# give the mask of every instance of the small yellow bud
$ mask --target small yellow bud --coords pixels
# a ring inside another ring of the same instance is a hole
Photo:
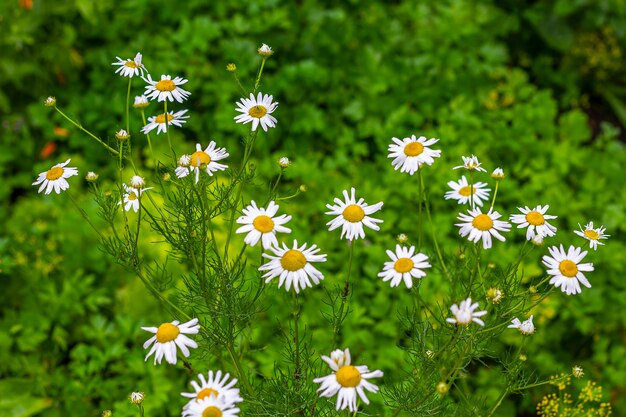
[[[527,355],[522,353],[522,354],[519,355],[519,360],[523,362],[527,361]]]
[[[403,233],[402,233],[398,235],[397,234],[396,241],[400,244],[405,244],[407,243],[409,239],[407,235]]]
[[[102,417],[112,417],[113,414],[111,410],[104,410],[102,413]]]
[[[533,294],[537,293],[537,287],[533,285],[529,287],[529,291],[532,295]]]
[[[227,63],[226,70],[229,72],[235,72],[237,69],[236,65],[233,63],[229,63],[228,65]]]
[[[447,384],[442,381],[437,384],[436,389],[439,394],[443,396],[444,395],[446,395],[449,390],[449,388],[448,384]]]
[[[300,184],[299,191],[302,192],[306,192],[308,191],[308,187],[304,184],[302,184],[301,186]]]
[[[576,378],[580,378],[585,375],[584,374],[583,368],[579,366],[574,366],[572,370],[572,375]]]
[[[499,304],[502,300],[504,298],[504,294],[500,289],[491,287],[487,290],[486,297],[488,300],[494,304]]]
[[[56,98],[52,96],[50,96],[45,99],[44,104],[47,107],[54,107],[56,104]]]
[[[170,173],[166,172],[165,172],[162,177],[162,180],[166,182],[170,181],[171,180],[171,176]]]

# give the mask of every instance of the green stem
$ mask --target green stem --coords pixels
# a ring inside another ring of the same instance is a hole
[[[263,57],[262,62],[257,75],[254,87],[253,93],[256,93],[257,91],[258,86],[260,82],[261,77],[267,57]]]
[[[299,328],[298,328],[300,313],[300,307],[296,292],[293,290],[292,295],[294,305],[292,314],[294,322],[294,331],[295,353],[295,365],[294,378],[299,380],[300,376],[301,368],[300,347]]]
[[[129,78],[126,101],[126,131],[129,135],[130,134],[130,130],[129,125],[130,122],[129,117],[130,97],[131,88],[132,80],[134,78]]]
[[[149,131],[146,135],[151,155],[154,164],[155,170],[155,176],[157,173],[157,169],[158,163],[157,165],[157,160],[155,157],[151,142],[150,134]],[[144,127],[147,123],[146,124],[145,112],[143,108],[141,110],[141,114]]]
[[[175,165],[176,163],[176,158],[172,145],[170,135],[169,123],[169,119],[167,111],[167,100],[164,100],[164,108],[165,128],[169,147],[172,158],[174,162]]]
[[[500,181],[496,181],[496,184],[493,197],[492,199],[490,211],[493,209],[495,202],[499,186]]]
[[[450,281],[451,278],[445,263],[438,243],[437,236],[435,232],[435,228],[433,222],[429,205],[426,197],[426,193],[425,188],[423,183],[423,179],[420,174],[420,180],[422,192],[424,193],[424,198],[425,204],[424,204],[426,211],[427,216],[430,226],[431,230],[431,234],[439,262],[445,274]]]
[[[341,294],[341,302],[338,315],[335,318],[333,332],[333,346],[337,346],[339,335],[344,318],[344,310],[348,301],[348,298],[350,294],[350,278],[353,259],[354,245],[353,240],[349,240],[349,258],[348,265],[345,282],[343,290]]]
[[[107,150],[116,155],[120,154],[119,153],[118,151],[112,148],[101,140],[101,139],[97,137],[93,134],[87,130],[81,125],[70,118],[57,107],[55,105],[55,110],[60,114],[67,120],[72,124],[104,146]]]
[[[238,379],[243,385],[247,394],[252,396],[253,390],[246,376],[243,371],[240,361],[238,357],[234,351],[231,345],[227,344],[226,347],[233,363],[237,371],[238,375]]]
[[[103,241],[104,237],[91,221],[88,216],[86,212],[80,207],[69,190],[65,192],[70,198],[70,199],[74,205],[81,215],[87,222]]]
[[[423,192],[423,185],[422,170],[418,168],[418,249],[417,247],[418,252],[421,251],[422,243],[422,235],[423,229],[422,225],[423,223],[422,214]]]

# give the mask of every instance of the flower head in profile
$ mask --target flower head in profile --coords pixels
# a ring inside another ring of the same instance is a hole
[[[203,150],[201,144],[196,144],[196,152],[190,155],[184,155],[179,159],[177,168],[175,172],[178,178],[183,178],[193,172],[195,173],[195,182],[199,182],[199,174],[202,169],[210,176],[213,176],[214,172],[225,170],[229,166],[216,162],[228,157],[229,155],[225,148],[218,148],[215,142],[211,141],[207,147]]]
[[[34,185],[40,185],[38,193],[44,192],[45,194],[49,194],[54,190],[55,193],[59,194],[63,191],[69,188],[69,184],[66,179],[72,176],[78,175],[78,171],[77,168],[65,166],[70,162],[69,158],[66,162],[55,165],[45,172],[39,174],[37,180],[31,184]]]
[[[466,204],[471,202],[475,205],[482,206],[484,201],[489,201],[489,194],[491,190],[487,188],[487,184],[482,182],[477,182],[470,185],[465,176],[462,176],[458,182],[452,181],[448,182],[448,186],[453,190],[445,192],[445,199],[453,199],[458,201],[458,204]]]
[[[118,66],[115,72],[121,76],[131,78],[134,76],[143,76],[144,72],[146,69],[142,62],[142,54],[138,52],[133,59],[123,59],[119,57],[115,57],[118,61],[111,64]]]
[[[152,100],[157,99],[158,102],[169,100],[168,101],[172,102],[175,100],[180,103],[187,99],[191,93],[179,87],[189,81],[181,77],[176,77],[173,79],[168,75],[161,75],[161,79],[158,81],[153,80],[149,73],[147,78],[141,77],[148,84],[145,88],[145,95]]]
[[[237,105],[236,111],[242,113],[234,118],[236,122],[246,124],[252,121],[252,131],[256,131],[257,127],[260,125],[264,131],[268,132],[268,129],[276,126],[277,120],[272,115],[278,105],[278,102],[273,102],[273,96],[259,92],[255,99],[254,94],[250,93],[250,98],[241,98]]]
[[[471,157],[462,156],[463,164],[464,165],[454,167],[453,169],[465,168],[466,169],[470,171],[476,170],[486,172],[486,170],[485,169],[481,167],[481,164],[476,156],[472,155]]]
[[[262,56],[263,57],[267,57],[271,56],[274,52],[273,52],[271,47],[270,47],[266,44],[261,44],[263,45],[259,48],[258,49],[258,54]]]
[[[191,400],[184,406],[183,410],[188,410],[192,403],[199,401],[212,396],[223,400],[224,405],[231,406],[243,401],[240,395],[240,390],[234,387],[238,380],[233,378],[229,381],[230,377],[229,373],[222,374],[222,371],[213,372],[209,371],[206,379],[204,374],[198,374],[199,383],[192,380],[191,384],[195,391],[189,393],[183,392],[181,395]]]
[[[210,395],[198,400],[192,400],[183,408],[182,417],[237,417],[240,409],[228,404],[222,396]]]
[[[144,187],[145,185],[145,181],[143,177],[136,175],[134,175],[130,180],[129,182],[130,186],[136,189],[140,189]]]
[[[491,209],[485,215],[479,208],[468,210],[468,214],[460,213],[458,218],[462,223],[454,224],[460,227],[459,233],[463,237],[468,236],[468,240],[476,243],[482,239],[484,249],[489,249],[492,245],[492,236],[501,241],[505,241],[505,238],[498,232],[508,232],[511,226],[508,222],[496,220],[502,216],[498,212]]]
[[[592,263],[580,263],[588,252],[573,246],[569,247],[566,253],[562,244],[560,247],[553,246],[548,248],[550,255],[543,256],[542,261],[544,265],[548,268],[547,273],[552,276],[549,282],[568,295],[581,293],[580,283],[586,287],[590,289],[591,285],[583,273],[593,271],[594,268]]]
[[[148,98],[144,95],[140,95],[142,96],[135,96],[133,106],[135,108],[141,109],[146,108],[149,104]]]
[[[469,296],[467,299],[463,301],[457,306],[456,304],[452,305],[450,309],[454,317],[450,318],[445,318],[447,322],[458,325],[469,325],[472,321],[484,327],[484,322],[479,318],[485,315],[488,311],[475,311],[479,305],[476,301],[474,304]]]
[[[383,205],[383,201],[369,206],[362,197],[357,201],[355,196],[356,190],[352,187],[349,195],[347,190],[343,190],[344,202],[338,198],[334,198],[335,205],[327,204],[326,207],[331,210],[325,214],[337,216],[327,223],[330,231],[342,226],[341,239],[345,236],[347,240],[351,240],[365,237],[364,225],[376,231],[381,230],[377,224],[384,221],[370,217],[369,215],[379,211]]]
[[[533,314],[528,319],[522,322],[517,318],[512,319],[512,324],[507,327],[509,328],[514,328],[519,330],[522,335],[529,335],[535,333],[535,328],[533,322]]]
[[[243,216],[239,217],[236,222],[243,225],[237,229],[236,233],[247,233],[244,242],[251,246],[256,245],[260,239],[264,249],[268,249],[273,246],[278,246],[278,242],[276,236],[276,232],[286,233],[290,233],[292,229],[282,226],[290,220],[292,216],[286,215],[276,216],[279,207],[273,200],[269,203],[267,209],[263,208],[258,208],[254,200],[250,202],[252,203],[242,210]]]
[[[544,237],[554,236],[557,230],[556,227],[547,222],[547,220],[555,219],[558,217],[556,216],[545,214],[550,207],[547,205],[543,206],[539,205],[532,209],[528,208],[530,207],[518,208],[522,214],[515,214],[510,216],[510,221],[513,223],[518,224],[518,228],[527,228],[526,237],[527,240],[531,240],[537,235]]]
[[[287,291],[293,287],[296,293],[307,287],[312,287],[311,280],[316,286],[324,278],[323,274],[312,265],[313,262],[326,262],[326,254],[318,254],[320,250],[316,245],[312,245],[310,248],[306,249],[307,245],[306,243],[299,247],[295,239],[291,249],[284,242],[281,246],[270,247],[270,250],[274,255],[263,253],[263,257],[270,260],[259,267],[259,271],[267,271],[263,276],[268,284],[274,277],[279,277],[279,289],[284,284]]]
[[[338,350],[333,351],[330,357],[326,356],[322,356],[322,360],[328,364],[332,371],[331,374],[323,377],[315,378],[313,382],[321,384],[317,391],[321,397],[331,397],[337,394],[336,410],[343,410],[347,408],[351,413],[357,411],[357,394],[365,404],[369,404],[369,400],[365,394],[365,390],[374,393],[378,392],[378,387],[367,380],[374,378],[379,378],[383,376],[383,372],[379,370],[370,371],[366,365],[355,366],[351,364],[350,350],[346,348],[344,351]]]
[[[129,400],[131,404],[141,404],[144,400],[144,393],[142,392],[132,392],[129,397]]]
[[[56,98],[52,96],[50,96],[45,99],[44,104],[47,107],[54,107],[56,104]]]
[[[194,318],[188,322],[181,324],[177,321],[162,324],[158,327],[143,327],[141,329],[156,334],[144,343],[143,348],[146,349],[152,345],[152,347],[144,359],[147,360],[153,354],[155,355],[154,364],[161,363],[163,356],[169,364],[177,364],[177,348],[180,349],[184,356],[187,357],[191,354],[188,348],[197,348],[198,346],[195,341],[186,336],[186,334],[198,334],[200,327],[198,324],[198,319]]]
[[[407,288],[412,288],[414,278],[419,279],[425,276],[424,268],[430,268],[431,266],[427,261],[428,257],[420,253],[415,253],[415,246],[405,247],[397,244],[395,252],[388,250],[386,251],[391,260],[385,263],[383,271],[377,274],[382,278],[384,282],[390,281],[391,287],[397,287],[403,280]]]
[[[185,123],[189,116],[184,114],[189,110],[184,109],[176,112],[176,113],[171,112],[167,112],[167,121],[164,113],[154,116],[148,117],[148,124],[142,127],[141,132],[147,134],[153,130],[157,128],[157,134],[164,133],[171,128],[171,126],[181,127]]]
[[[580,231],[575,230],[574,233],[588,240],[591,248],[597,250],[597,245],[605,245],[600,240],[610,237],[610,235],[603,233],[607,230],[603,226],[597,227],[599,228],[594,228],[593,222],[589,222],[584,228],[579,224]]]
[[[497,181],[500,181],[504,179],[505,178],[505,174],[503,170],[503,169],[498,167],[492,172],[491,177]]]
[[[124,210],[128,211],[132,209],[134,212],[138,212],[140,205],[140,197],[143,192],[148,190],[153,187],[145,188],[138,188],[130,187],[123,183],[124,192],[123,196],[123,200],[118,203],[118,205],[124,204]]]
[[[440,140],[435,138],[427,139],[423,136],[417,138],[414,134],[409,138],[404,138],[401,140],[395,137],[392,138],[393,143],[389,145],[388,150],[389,153],[388,158],[393,158],[392,165],[396,171],[400,169],[401,172],[407,172],[412,176],[423,164],[432,165],[434,162],[434,158],[438,158],[441,154],[441,150],[434,150],[429,147],[433,145]]]
[[[122,141],[122,142],[127,140],[130,138],[130,134],[125,130],[123,129],[121,129],[115,133],[115,136],[117,140]]]

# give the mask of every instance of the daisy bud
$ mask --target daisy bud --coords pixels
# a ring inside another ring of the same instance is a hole
[[[535,245],[536,246],[542,246],[543,244],[543,236],[537,234],[531,239],[531,243]]]
[[[136,108],[141,109],[145,108],[149,105],[149,101],[145,95],[140,95],[142,96],[135,96],[133,107]]]
[[[533,285],[529,287],[529,291],[532,295],[533,294],[537,293],[537,287]]]
[[[496,265],[494,262],[489,262],[487,265],[488,268],[491,269],[495,269]]]
[[[129,399],[131,404],[136,404],[138,405],[142,403],[144,399],[144,393],[142,392],[134,392],[130,394]]]
[[[396,241],[400,244],[405,244],[407,243],[409,239],[407,235],[403,233],[402,233],[398,235],[397,234]]]
[[[109,198],[110,197],[111,197],[113,193],[112,192],[111,190],[106,190],[104,193],[105,197]]]
[[[266,58],[272,55],[273,53],[272,48],[265,44],[261,44],[263,45],[258,49],[258,54],[265,58]]]
[[[439,394],[443,396],[444,395],[446,395],[449,390],[449,386],[444,382],[442,381],[437,384],[436,389]]]
[[[504,294],[500,289],[494,288],[492,287],[487,290],[486,297],[491,303],[495,304],[499,304],[502,300],[504,298]]]
[[[527,361],[528,358],[526,354],[520,354],[519,356],[519,360],[523,362]]]
[[[308,191],[308,187],[304,184],[302,184],[301,186],[300,184],[299,191],[302,192],[306,192]]]
[[[141,177],[136,175],[130,179],[130,183],[131,187],[138,189],[144,188],[145,184],[145,180]]]
[[[113,414],[111,410],[104,410],[102,413],[102,417],[112,417]]]
[[[163,181],[167,182],[171,180],[171,176],[170,173],[167,172],[163,174],[162,179]]]
[[[235,72],[237,69],[236,65],[233,63],[229,63],[228,65],[227,63],[226,70],[229,72]]]
[[[434,352],[431,350],[426,350],[425,354],[427,358],[431,359],[434,355]]]
[[[54,107],[56,104],[56,98],[52,96],[50,96],[45,99],[44,104],[47,107]]]
[[[129,139],[130,138],[130,134],[125,130],[124,129],[120,129],[120,130],[116,132],[115,137],[120,141],[125,141]]]
[[[92,183],[96,181],[98,179],[99,175],[94,172],[90,171],[90,173],[89,171],[85,177],[85,180]]]
[[[291,161],[286,157],[281,157],[277,162],[279,166],[283,169],[285,169],[291,165]]]
[[[492,172],[491,177],[497,181],[500,181],[504,179],[505,177],[505,175],[502,169],[498,167]]]
[[[584,374],[583,368],[579,366],[574,366],[572,370],[573,377],[580,378],[585,375]]]

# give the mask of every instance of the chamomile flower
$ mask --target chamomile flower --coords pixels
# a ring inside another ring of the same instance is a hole
[[[143,348],[146,349],[152,344],[152,347],[144,359],[147,360],[153,354],[155,355],[154,364],[161,363],[163,356],[169,364],[177,364],[177,346],[186,358],[190,355],[189,347],[194,348],[198,347],[195,341],[184,335],[187,334],[198,334],[200,327],[198,324],[198,319],[194,318],[188,322],[181,324],[177,321],[162,324],[158,327],[143,327],[141,329],[156,334],[144,343]]]
[[[337,394],[336,410],[343,410],[347,408],[351,413],[357,411],[357,394],[365,404],[369,404],[369,400],[365,394],[365,390],[373,393],[377,392],[379,388],[367,380],[374,378],[379,378],[383,376],[383,372],[379,370],[370,371],[366,365],[355,366],[351,365],[351,359],[349,349],[346,348],[344,351],[336,350],[331,353],[331,357],[325,356],[321,358],[329,365],[333,372],[329,375],[323,377],[315,378],[312,382],[321,384],[317,391],[321,397],[331,397]]]
[[[326,207],[331,210],[325,214],[338,216],[327,223],[330,231],[342,226],[341,239],[345,236],[347,240],[351,240],[365,237],[364,225],[376,231],[381,230],[377,224],[384,222],[382,220],[369,217],[369,215],[379,211],[383,205],[383,201],[370,206],[361,198],[357,201],[355,196],[356,190],[352,187],[349,195],[346,189],[343,192],[345,202],[336,197],[334,200],[335,205],[326,204]]]
[[[196,150],[193,154],[189,155],[189,159],[182,157],[179,160],[179,165],[175,172],[178,178],[183,178],[195,171],[195,182],[199,182],[199,176],[200,170],[204,170],[209,176],[213,176],[214,172],[227,169],[229,166],[216,162],[218,161],[227,158],[229,155],[224,148],[217,148],[215,142],[211,141],[207,147],[203,151],[200,144],[196,144]]]
[[[264,57],[268,57],[270,56],[275,52],[273,52],[271,47],[266,44],[261,44],[263,45],[259,48],[258,49],[258,54]]]
[[[144,393],[142,392],[132,392],[129,397],[129,400],[131,404],[135,404],[136,405],[141,404],[144,400]]]
[[[45,194],[50,194],[53,190],[58,194],[69,188],[69,184],[66,179],[70,177],[78,174],[77,168],[65,166],[70,162],[69,158],[66,162],[55,165],[47,171],[39,174],[37,180],[31,185],[37,185],[41,184],[38,190],[38,194],[44,191]]]
[[[235,417],[239,414],[240,409],[227,404],[224,398],[219,396],[209,395],[209,396],[199,400],[195,400],[190,402],[183,408],[182,417]]]
[[[156,116],[148,117],[148,124],[142,127],[141,132],[147,134],[153,130],[157,128],[157,134],[164,133],[173,126],[180,127],[185,123],[189,116],[184,114],[189,110],[184,109],[176,112],[167,112],[167,123],[166,120],[166,115],[163,113]]]
[[[413,278],[421,278],[427,275],[422,269],[432,267],[427,261],[428,257],[420,253],[415,253],[415,246],[403,247],[397,244],[395,252],[388,250],[386,251],[391,260],[385,263],[383,271],[377,274],[382,278],[384,282],[391,281],[391,287],[397,287],[403,280],[408,289],[413,287]]]
[[[236,122],[246,124],[252,121],[252,131],[255,131],[260,124],[263,130],[267,132],[269,128],[275,127],[277,120],[271,115],[278,105],[278,102],[273,102],[273,96],[271,95],[263,94],[259,92],[256,98],[251,92],[249,99],[245,98],[241,98],[237,105],[236,111],[242,113],[234,118]]]
[[[189,409],[192,403],[211,396],[221,398],[226,406],[230,406],[243,401],[240,395],[240,390],[234,387],[238,380],[234,378],[228,382],[230,377],[229,373],[225,373],[222,378],[222,371],[212,372],[214,371],[208,371],[208,379],[202,374],[198,374],[199,384],[195,381],[191,381],[194,392],[187,393],[185,392],[180,395],[192,399],[184,406],[183,410]]]
[[[501,241],[505,241],[505,239],[498,231],[508,232],[511,226],[508,222],[496,220],[502,216],[496,211],[490,209],[488,213],[483,214],[479,208],[468,210],[469,215],[460,212],[458,218],[462,223],[454,224],[460,227],[459,233],[463,237],[468,235],[468,240],[476,243],[482,239],[484,249],[489,249],[492,245],[492,236]]]
[[[514,214],[510,216],[510,221],[513,223],[518,224],[518,228],[522,228],[527,227],[526,238],[527,240],[531,240],[537,235],[544,237],[554,236],[557,230],[557,228],[547,222],[547,220],[556,219],[556,216],[546,214],[549,207],[549,205],[543,206],[539,205],[532,209],[526,206],[523,208],[518,208],[523,214]]]
[[[591,285],[583,273],[595,270],[592,263],[580,263],[588,252],[573,246],[569,247],[566,253],[562,244],[560,247],[553,246],[548,249],[551,256],[545,255],[542,259],[543,264],[548,268],[547,273],[552,276],[549,282],[568,295],[580,293],[581,289],[580,284],[590,289]]]
[[[270,260],[259,267],[259,271],[267,271],[263,276],[268,284],[274,277],[279,277],[279,289],[284,284],[287,291],[293,286],[296,293],[307,287],[312,287],[311,280],[317,285],[325,276],[310,263],[315,262],[326,262],[326,254],[317,254],[320,250],[316,245],[312,245],[309,249],[306,249],[306,243],[299,247],[297,241],[294,239],[293,248],[289,249],[285,243],[282,244],[282,248],[279,246],[269,248],[274,255],[263,253],[263,257]]]
[[[392,138],[393,143],[389,145],[388,150],[389,153],[388,158],[393,158],[392,165],[396,171],[400,169],[401,172],[407,172],[412,176],[423,164],[432,165],[435,157],[440,157],[441,151],[429,149],[433,145],[440,140],[434,138],[428,139],[423,136],[416,138],[415,134],[409,138],[404,138],[401,140],[395,137]]]
[[[136,189],[140,189],[144,187],[145,185],[145,179],[142,177],[137,175],[133,175],[129,181],[130,186]]]
[[[458,182],[452,181],[448,182],[448,186],[453,190],[445,192],[445,199],[454,199],[458,201],[458,204],[466,204],[472,202],[472,194],[473,196],[473,201],[474,205],[482,206],[484,201],[489,201],[489,194],[491,190],[487,188],[487,184],[482,182],[476,182],[470,186],[470,185],[465,176],[462,176]]]
[[[573,231],[578,235],[588,240],[591,248],[597,250],[597,245],[605,245],[599,240],[609,238],[611,236],[603,232],[607,231],[605,227],[601,226],[597,228],[594,228],[593,222],[589,222],[584,228],[579,224],[580,231]]]
[[[140,95],[142,96],[135,96],[133,106],[135,108],[141,109],[145,108],[149,105],[149,101],[145,95]]]
[[[505,178],[505,174],[502,168],[498,167],[492,172],[491,177],[497,181],[500,181],[504,179]]]
[[[187,99],[191,93],[179,87],[189,81],[180,77],[175,77],[172,81],[172,77],[168,75],[161,75],[161,79],[158,81],[153,80],[150,74],[148,74],[148,78],[141,77],[148,84],[145,88],[144,94],[151,100],[155,99],[159,102],[167,100],[171,102],[175,100],[180,103]]]
[[[535,328],[533,322],[533,315],[531,315],[530,318],[522,322],[518,318],[514,318],[511,325],[508,326],[508,328],[514,328],[519,330],[522,335],[529,335],[535,333]]]
[[[487,311],[475,311],[479,305],[476,301],[474,304],[469,296],[466,300],[460,302],[458,306],[456,304],[452,305],[450,309],[454,317],[452,318],[446,318],[447,322],[458,325],[469,325],[472,321],[484,327],[484,322],[479,318],[487,314]]]
[[[118,203],[118,205],[124,204],[124,210],[128,211],[132,209],[134,212],[138,212],[140,205],[140,196],[143,192],[148,190],[153,187],[145,188],[138,188],[130,187],[123,183],[124,192],[123,196],[123,200]]]
[[[259,240],[262,240],[262,245],[264,249],[268,249],[273,246],[278,246],[278,242],[276,236],[276,232],[286,233],[290,233],[292,229],[282,226],[290,220],[291,216],[287,215],[283,215],[275,217],[279,207],[274,201],[270,202],[267,208],[258,208],[254,200],[250,202],[252,203],[242,210],[243,216],[239,217],[235,222],[245,225],[236,229],[236,233],[247,233],[244,242],[252,247],[257,244]]]
[[[486,172],[486,170],[485,169],[481,167],[481,164],[476,156],[473,155],[470,157],[461,156],[464,164],[460,166],[457,166],[452,169],[455,169],[464,168],[470,171],[476,170]]]
[[[112,63],[112,65],[117,65],[118,67],[115,72],[121,76],[131,78],[134,76],[143,76],[143,74],[146,69],[142,62],[142,53],[137,53],[134,59],[123,59],[116,56],[117,62]]]

